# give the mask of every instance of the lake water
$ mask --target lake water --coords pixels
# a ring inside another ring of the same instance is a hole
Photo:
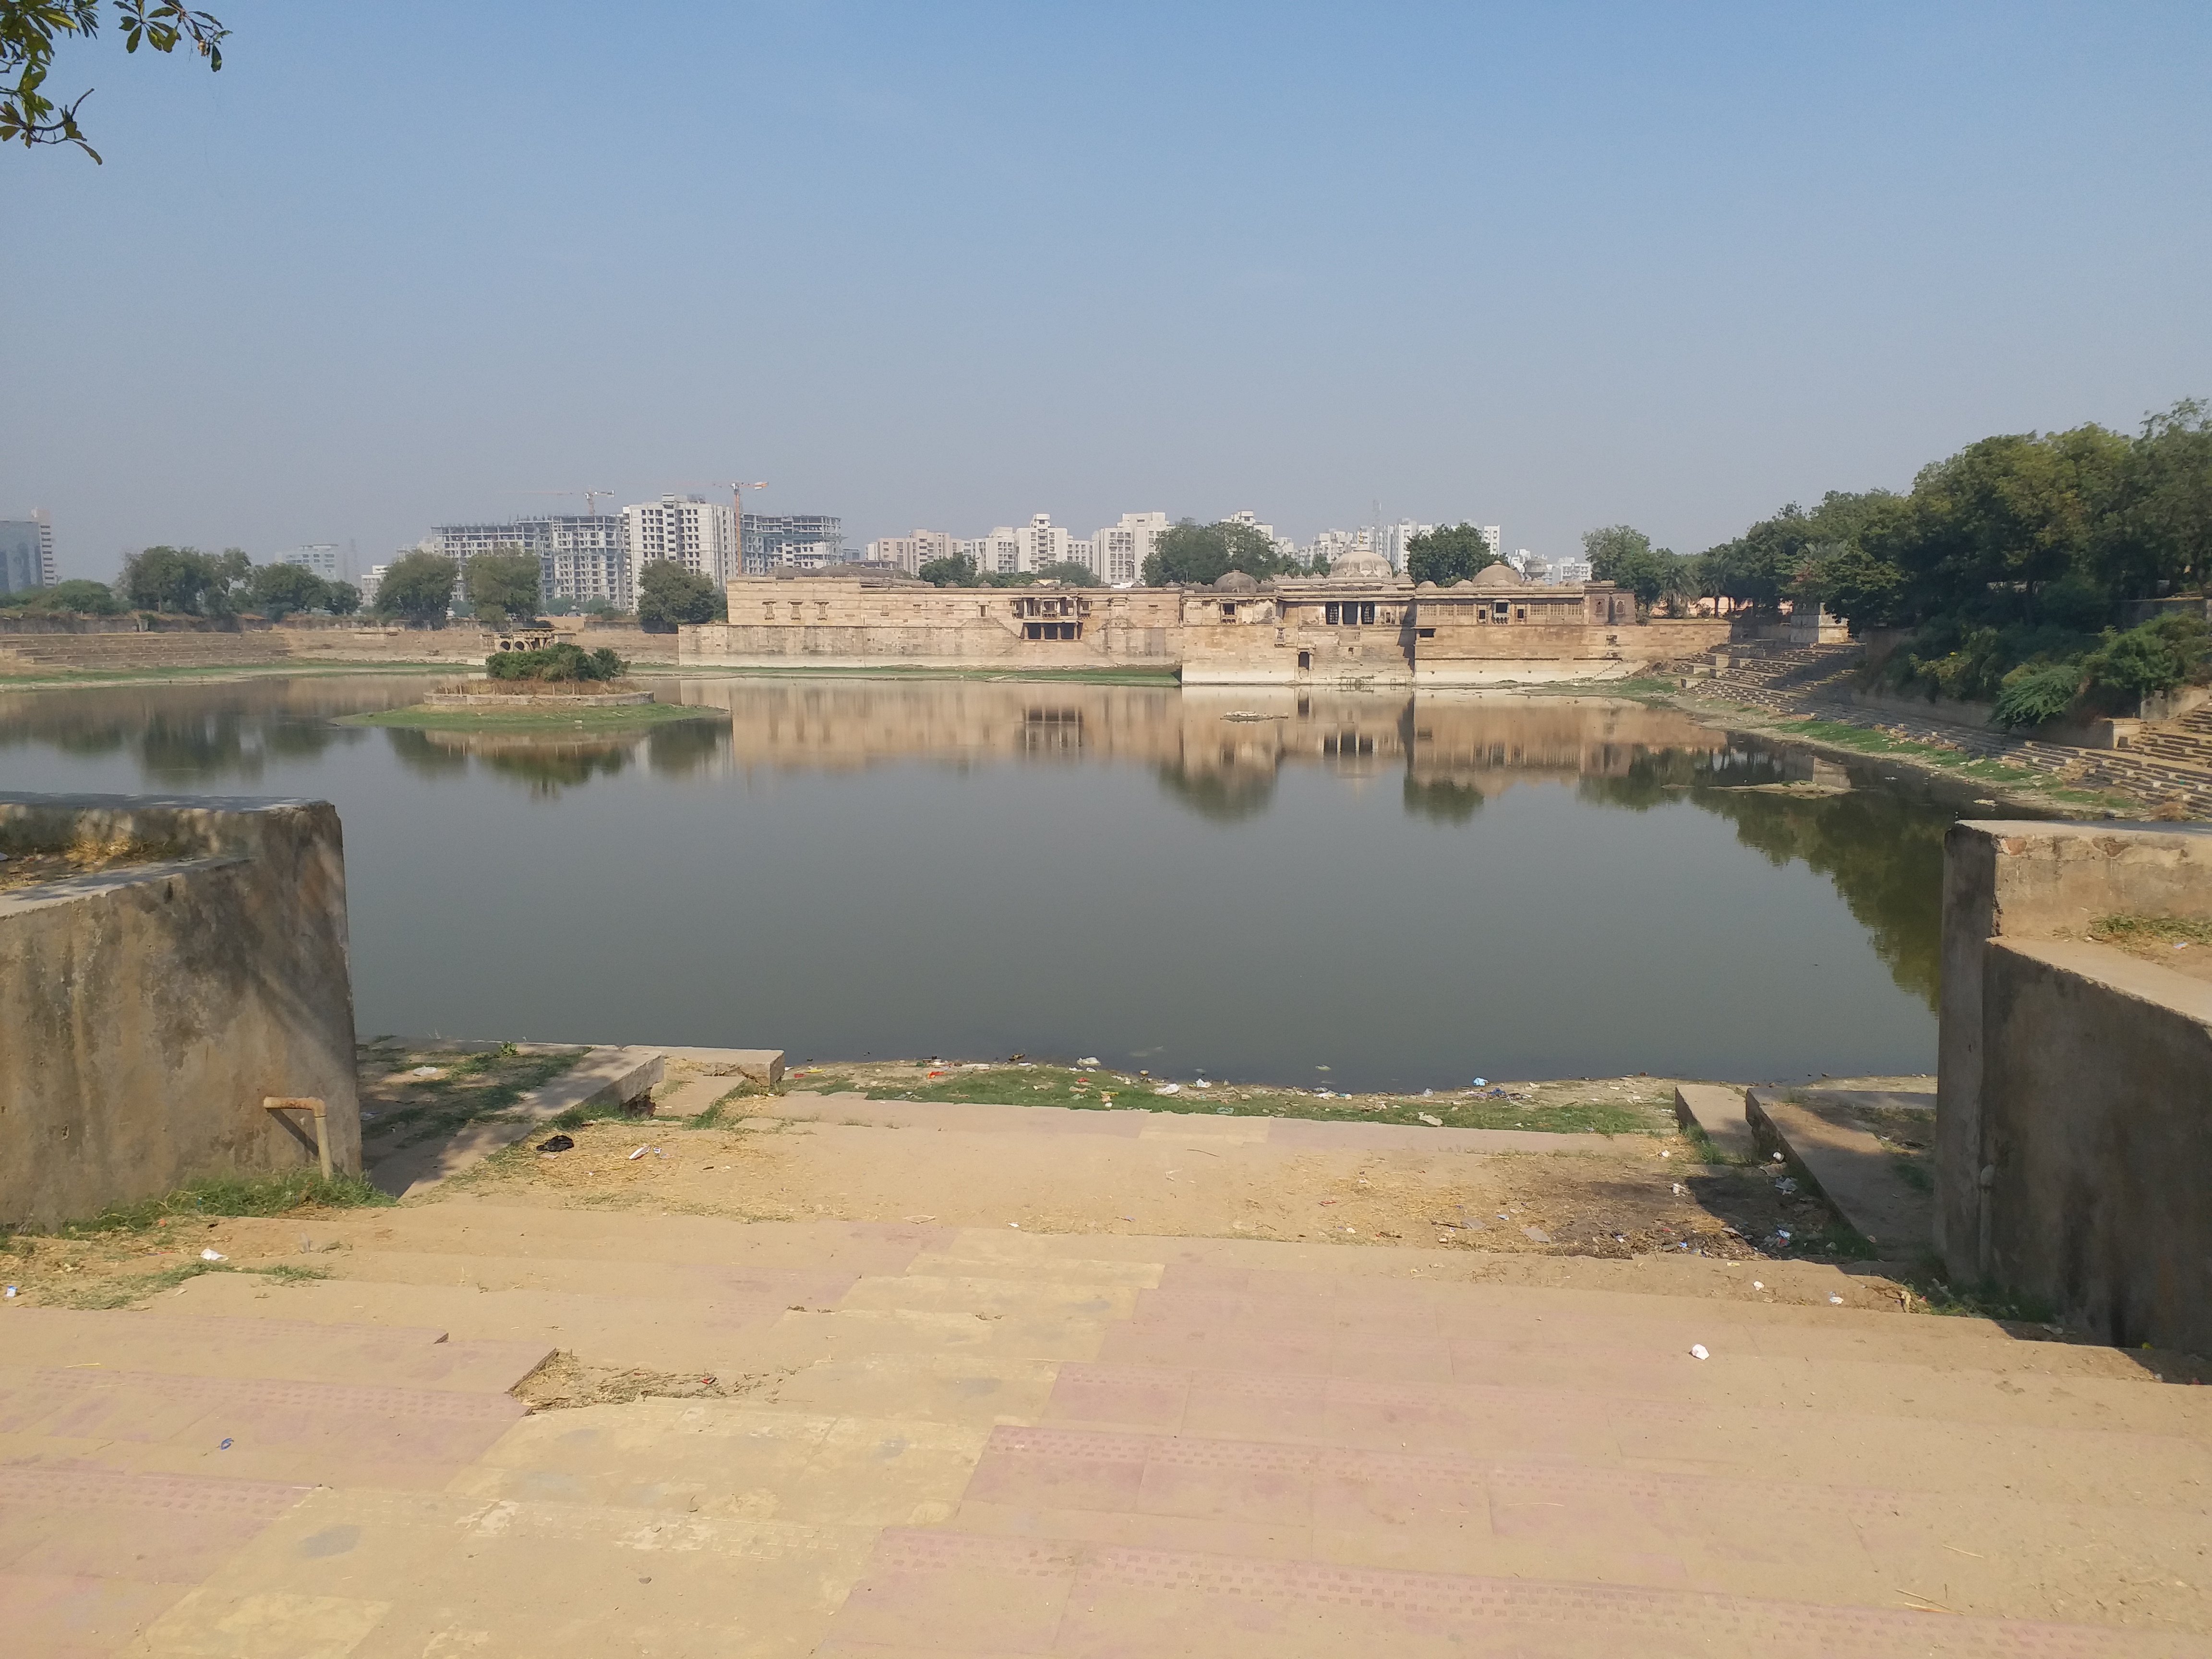
[[[331,799],[344,822],[356,1015],[362,1033],[780,1047],[801,1060],[882,1056],[1098,1058],[1164,1074],[1394,1089],[1638,1071],[1756,1080],[1933,1069],[1941,837],[1954,810],[1854,766],[1851,789],[1813,797],[1773,787],[1808,764],[1730,741],[1668,710],[1554,698],[1389,696],[962,681],[717,678],[652,681],[664,699],[714,705],[714,717],[623,738],[465,736],[334,724],[338,716],[412,703],[433,680],[372,676],[0,693],[0,787],[14,791],[255,794]]]

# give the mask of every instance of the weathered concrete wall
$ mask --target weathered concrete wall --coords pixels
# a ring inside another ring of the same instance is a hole
[[[2212,1352],[2212,1206],[2203,1200],[2204,1173],[2212,1168],[2212,985],[2082,938],[2091,923],[2111,914],[2212,917],[2212,833],[2094,824],[1961,822],[1947,835],[1937,1133],[1937,1242],[1949,1273],[1959,1282],[1991,1281],[2049,1298],[2071,1319],[2115,1342],[2152,1341]]]
[[[260,1106],[265,1096],[324,1098],[334,1169],[357,1174],[361,1161],[342,842],[337,811],[326,802],[0,795],[0,851],[62,848],[82,837],[140,847],[154,861],[0,893],[0,1223],[50,1224],[159,1194],[200,1175],[313,1166],[312,1122],[298,1135]]]

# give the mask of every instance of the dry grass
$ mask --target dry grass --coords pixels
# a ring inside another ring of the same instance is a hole
[[[9,851],[0,866],[0,892],[75,877],[178,857],[178,849],[166,845],[137,841],[126,836],[102,837],[83,835],[64,848]]]
[[[589,1364],[564,1350],[552,1355],[511,1391],[534,1413],[611,1404],[628,1404],[644,1398],[726,1399],[750,1392],[763,1380],[757,1376],[723,1378],[713,1374],[680,1373]]]

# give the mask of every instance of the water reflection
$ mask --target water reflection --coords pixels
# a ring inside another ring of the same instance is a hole
[[[1055,957],[1060,974],[1097,971],[1115,990],[1062,999],[1085,1011],[1116,1006],[1188,915],[1205,915],[1218,939],[1256,921],[1211,910],[1220,873],[1260,848],[1298,898],[1249,957],[1312,974],[1362,963],[1331,994],[1374,995],[1360,1028],[1378,1056],[1451,1042],[1468,1005],[1450,986],[1493,969],[1532,1012],[1486,1016],[1516,1033],[1613,975],[1607,1018],[1697,967],[1671,994],[1688,1006],[1734,971],[1736,1023],[1772,1030],[1840,995],[1824,977],[1815,1002],[1787,1002],[1789,973],[1842,959],[1840,946],[1814,942],[1802,913],[1730,915],[1725,908],[1766,868],[1815,872],[1844,902],[1822,925],[1858,939],[1852,998],[1892,1024],[1864,985],[1934,1006],[1944,805],[1885,786],[1872,768],[1845,769],[1730,738],[1673,711],[1601,699],[951,681],[654,678],[659,695],[713,712],[632,732],[470,732],[337,726],[337,716],[412,704],[435,678],[360,677],[0,693],[0,755],[38,747],[59,760],[34,771],[42,787],[220,789],[329,794],[346,813],[368,934],[377,857],[444,855],[459,815],[504,825],[502,846],[531,842],[538,896],[591,903],[621,887],[590,854],[562,847],[571,823],[538,811],[574,795],[681,823],[702,860],[740,824],[750,852],[781,833],[781,868],[823,872],[745,891],[744,921],[798,958],[823,939],[866,937],[890,975],[905,906],[931,910],[881,1008],[916,1009],[944,952],[962,953],[976,988],[962,1007],[1015,1006],[1030,988],[1023,969],[997,970],[1004,950],[990,896],[1006,877],[1009,823],[1043,848],[1084,848],[1078,872],[1054,861],[1053,880],[1094,880],[1078,949]],[[640,917],[685,892],[654,924],[655,949],[699,907],[675,873],[630,872],[624,901]],[[808,1018],[830,1018],[793,991],[775,1040],[794,1042]],[[897,823],[903,838],[855,859],[870,826]],[[730,969],[715,945],[700,946],[702,984]],[[1216,965],[1205,994],[1218,1001],[1242,969]],[[1362,848],[1360,882],[1344,881],[1340,846]],[[1703,872],[1695,891],[1667,891],[1688,860]],[[650,794],[659,783],[702,780],[729,787]],[[377,903],[392,915],[404,904],[395,873]],[[1120,767],[1136,786],[1101,789],[1098,772]],[[499,926],[526,933],[537,912],[520,909]],[[956,803],[925,775],[931,768],[958,785]],[[926,1048],[953,1040],[934,1027],[912,1039]],[[1418,903],[1395,878],[1424,877]],[[925,776],[860,775],[919,765]],[[904,827],[924,801],[931,828]]]

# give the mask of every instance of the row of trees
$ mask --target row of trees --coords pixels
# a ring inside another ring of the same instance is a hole
[[[1029,586],[1042,582],[1078,586],[1097,586],[1099,579],[1089,566],[1075,561],[1058,562],[1032,572],[1007,573],[982,571],[969,555],[956,555],[922,562],[917,573],[921,579],[940,587],[1000,587]]]
[[[1201,524],[1187,517],[1158,535],[1143,565],[1141,577],[1146,586],[1208,585],[1234,570],[1258,580],[1327,573],[1325,562],[1316,569],[1281,550],[1253,526],[1231,521]]]
[[[280,562],[255,566],[242,550],[234,548],[218,554],[165,545],[147,548],[128,556],[106,604],[69,607],[102,612],[124,609],[220,617],[251,611],[276,619],[293,612],[323,611],[334,616],[351,615],[361,610],[362,594],[351,583],[325,580],[302,567]],[[64,589],[95,589],[96,584],[72,581],[52,589],[58,599]]]

